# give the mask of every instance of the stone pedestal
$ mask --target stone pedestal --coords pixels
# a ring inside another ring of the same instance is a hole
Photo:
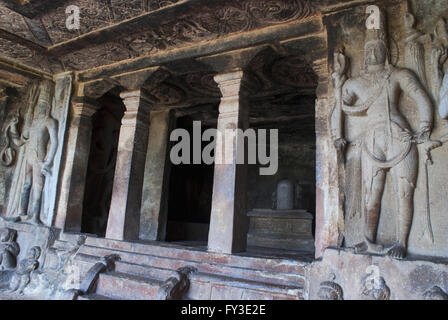
[[[280,210],[256,209],[248,213],[250,220],[250,226],[247,239],[249,247],[250,246],[289,250],[310,251],[314,250],[314,240],[312,234],[312,223],[313,219],[312,215],[304,210]]]
[[[84,192],[87,173],[88,162],[91,142],[92,126],[92,117],[99,108],[95,100],[91,100],[84,97],[82,98],[73,98],[72,102],[71,119],[68,135],[65,163],[61,186],[61,193],[59,201],[57,218],[55,222],[56,227],[72,232],[80,232],[83,209]]]
[[[174,122],[174,117],[170,110],[163,111],[151,112],[148,149],[145,167],[141,211],[139,235],[139,239],[144,240],[165,240],[167,217],[167,206],[169,173],[171,165],[168,154],[169,150],[169,135]]]
[[[120,131],[117,159],[111,203],[106,234],[107,238],[119,240],[134,240],[138,238],[140,219],[141,198],[148,141],[149,125],[149,112],[150,106],[141,90],[122,93],[121,96],[126,107],[126,111],[122,121],[122,125]]]
[[[239,143],[238,139],[224,136],[226,129],[235,129],[240,128],[244,130],[248,125],[248,107],[243,84],[243,71],[215,76],[215,80],[218,84],[222,93],[222,99],[219,109],[218,130],[221,134],[217,138],[215,161],[214,181],[208,249],[213,252],[230,254],[245,251],[247,234],[246,197],[246,185],[247,165],[237,164],[237,154],[244,151],[244,143]]]

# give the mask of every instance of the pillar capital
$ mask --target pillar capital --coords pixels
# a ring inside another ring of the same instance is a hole
[[[248,87],[242,70],[236,70],[238,71],[227,73],[215,75],[214,79],[217,83],[221,91],[222,95],[221,102],[219,108],[220,116],[226,115],[227,116],[232,114],[241,112],[245,107],[248,94]]]
[[[85,117],[89,118],[93,116],[97,111],[100,107],[96,101],[96,100],[88,98],[89,97],[74,97],[72,100],[72,109],[74,117]]]
[[[122,92],[120,95],[126,108],[126,110],[122,120],[122,126],[133,126],[142,125],[148,127],[149,125],[149,117],[151,106],[149,100],[145,91],[141,89],[137,90]]]
[[[214,77],[214,79],[221,91],[223,98],[232,97],[236,97],[247,96],[248,90],[244,77],[244,73],[242,70],[238,70],[230,73],[219,74]]]

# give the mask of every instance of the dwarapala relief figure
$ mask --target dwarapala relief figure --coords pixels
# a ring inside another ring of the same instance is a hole
[[[364,50],[364,66],[359,76],[351,77],[347,75],[348,61],[341,51],[335,53],[334,72],[336,107],[332,117],[332,135],[339,153],[343,154],[347,143],[344,133],[348,130],[355,129],[362,132],[357,141],[353,142],[359,146],[360,172],[353,172],[351,179],[356,180],[358,176],[362,178],[362,191],[355,190],[362,199],[361,206],[364,223],[364,241],[354,247],[355,252],[365,252],[383,254],[400,259],[407,255],[408,240],[414,215],[414,195],[417,181],[419,158],[417,144],[424,144],[427,151],[439,146],[440,142],[431,142],[430,137],[433,126],[433,108],[431,100],[422,82],[415,73],[407,69],[398,68],[391,64],[385,18],[382,12],[380,29],[367,29]],[[397,206],[394,213],[396,225],[396,239],[394,243],[383,245],[376,243],[383,196],[388,174],[392,183]],[[412,131],[409,121],[401,112],[399,105],[404,94],[414,101],[418,109],[419,127],[416,132]],[[356,118],[362,117],[368,121],[344,129],[344,116]],[[409,15],[407,19],[407,30],[410,37],[415,42],[420,37],[412,36],[413,18]],[[409,44],[408,52],[413,47],[420,47],[419,43]],[[416,66],[421,65],[414,61]]]
[[[41,224],[40,218],[45,180],[51,173],[53,162],[58,145],[58,122],[50,116],[53,99],[53,82],[43,80],[40,84],[36,83],[30,86],[27,98],[7,126],[5,132],[6,146],[2,152],[1,157],[3,165],[8,166],[15,165],[6,215],[7,219],[13,221],[27,221],[34,224]]]

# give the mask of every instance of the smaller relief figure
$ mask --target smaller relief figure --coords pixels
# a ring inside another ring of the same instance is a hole
[[[17,231],[7,228],[2,228],[0,231],[0,271],[8,270],[11,269],[15,269],[17,261],[17,257],[20,251],[19,245],[15,241]]]
[[[56,120],[52,118],[50,114],[52,102],[52,83],[49,81],[44,81],[35,91],[31,90],[29,102],[28,110],[20,130],[18,125],[22,122],[19,114],[15,115],[7,128],[6,133],[7,137],[12,141],[17,148],[22,148],[20,159],[16,165],[13,185],[10,192],[7,216],[14,216],[6,220],[17,221],[28,221],[33,224],[41,224],[40,215],[45,179],[52,174],[51,169],[57,149],[58,141],[58,124]],[[15,153],[6,148],[1,157],[5,165],[12,164]]]
[[[434,40],[432,52],[432,64],[434,69],[433,74],[434,95],[438,103],[438,109],[440,117],[445,120],[448,120],[448,44],[448,32],[446,23],[444,19],[440,19],[436,26],[434,34]],[[441,138],[444,140],[448,139],[448,137],[445,139]]]
[[[422,33],[415,29],[415,25],[416,21],[413,14],[407,10],[403,18],[404,30],[406,38],[404,39],[405,47],[405,59],[406,67],[411,70],[417,75],[424,86],[427,86],[427,81],[425,63],[425,43],[430,41],[431,39],[429,35],[422,34]]]
[[[437,23],[434,33],[434,40],[431,58],[431,63],[434,69],[432,73],[433,77],[433,85],[434,89],[433,92],[438,105],[438,109],[440,117],[445,120],[445,125],[447,125],[448,115],[448,38],[448,31],[446,23],[444,19],[440,19]],[[448,140],[448,133],[445,133],[444,137],[441,138],[444,143]]]
[[[37,246],[31,248],[28,252],[27,257],[21,260],[18,265],[13,275],[9,286],[9,290],[6,292],[23,294],[24,290],[30,282],[32,272],[38,268],[39,264],[38,260],[41,254],[41,249]]]

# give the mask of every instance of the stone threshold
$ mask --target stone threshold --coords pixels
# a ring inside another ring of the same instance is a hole
[[[98,248],[124,252],[131,254],[137,254],[155,256],[174,259],[183,260],[187,263],[191,261],[206,263],[223,265],[231,267],[250,269],[262,269],[270,272],[274,272],[303,274],[306,267],[312,262],[309,253],[303,254],[298,253],[296,258],[273,257],[272,250],[269,250],[269,256],[261,256],[259,248],[252,253],[241,253],[232,255],[208,252],[203,248],[188,246],[182,246],[170,243],[162,242],[123,241],[87,236],[84,247]],[[69,241],[70,238],[79,236],[79,234],[69,234],[63,233],[59,239],[63,241]]]

